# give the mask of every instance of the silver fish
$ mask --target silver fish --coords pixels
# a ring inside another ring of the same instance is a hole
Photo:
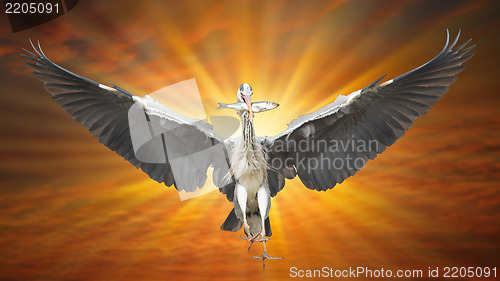
[[[274,102],[264,101],[260,101],[262,102],[253,102],[252,105],[252,110],[255,114],[256,113],[262,112],[274,109],[279,106],[279,104]]]
[[[254,113],[258,113],[266,111],[271,110],[279,106],[279,104],[274,102],[264,101],[260,101],[262,102],[253,102],[252,105],[252,110]],[[240,103],[227,104],[223,103],[219,103],[219,107],[216,109],[227,109],[225,108],[233,109],[237,111],[246,110],[248,110],[247,104],[243,102],[238,102]]]

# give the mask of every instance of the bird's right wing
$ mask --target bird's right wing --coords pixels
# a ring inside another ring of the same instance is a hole
[[[34,74],[43,82],[43,86],[52,96],[53,100],[57,103],[104,145],[147,174],[153,179],[168,186],[174,185],[179,191],[184,190],[190,192],[202,187],[207,179],[207,170],[210,165],[214,168],[213,179],[216,186],[223,187],[228,184],[222,181],[229,168],[224,140],[214,134],[211,126],[201,121],[185,117],[167,108],[148,96],[144,98],[134,96],[117,86],[109,87],[73,73],[57,65],[48,59],[42,51],[39,44],[37,49],[32,45],[35,53],[24,50],[31,56],[21,55],[31,61],[26,63],[35,70]]]
[[[474,46],[462,50],[470,40],[455,49],[460,33],[453,43],[449,44],[449,36],[447,32],[447,41],[443,50],[433,59],[420,67],[379,85],[382,77],[361,90],[356,91],[347,96],[339,95],[334,102],[312,113],[301,116],[290,123],[285,131],[277,136],[262,138],[262,144],[266,151],[269,165],[278,173],[280,179],[298,176],[306,187],[317,190],[328,190],[363,168],[369,159],[373,159],[404,135],[405,131],[411,127],[416,118],[427,113],[430,109],[448,90],[450,85],[457,79],[456,75],[466,67],[462,65],[473,55],[466,55]],[[272,191],[276,193],[283,188],[284,183],[281,179],[279,189]]]

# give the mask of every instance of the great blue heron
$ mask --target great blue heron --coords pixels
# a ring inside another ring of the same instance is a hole
[[[449,31],[444,49],[436,57],[420,67],[381,84],[383,76],[366,87],[347,96],[339,95],[336,100],[315,112],[301,116],[290,123],[285,131],[274,137],[255,137],[253,122],[253,113],[275,108],[277,104],[268,102],[252,103],[252,88],[246,82],[237,89],[237,104],[221,104],[221,108],[228,108],[236,110],[242,121],[242,137],[238,139],[224,139],[214,134],[211,126],[203,122],[196,122],[160,105],[151,99],[135,96],[116,86],[110,87],[77,75],[51,62],[44,54],[38,44],[38,49],[33,46],[34,53],[27,51],[31,56],[24,55],[47,91],[52,94],[52,98],[105,145],[158,182],[189,192],[203,186],[207,178],[207,169],[212,165],[214,183],[235,207],[220,228],[227,231],[238,231],[243,226],[246,240],[253,242],[263,242],[264,252],[259,258],[263,259],[270,258],[265,248],[265,242],[271,234],[269,215],[272,197],[284,188],[285,180],[298,176],[307,188],[320,191],[330,189],[363,168],[368,159],[373,159],[400,138],[412,125],[416,118],[425,114],[448,90],[450,85],[457,79],[456,74],[465,69],[463,65],[473,54],[466,55],[474,46],[464,49],[471,39],[453,50],[459,38],[460,31],[453,43],[449,44]],[[183,128],[169,133],[168,140],[163,135],[156,144],[166,149],[166,143],[172,142],[176,150],[188,152],[200,147],[218,145],[223,146],[223,153],[214,153],[202,159],[189,158],[179,161],[185,177],[174,177],[171,160],[167,154],[161,155],[165,161],[158,163],[147,163],[137,158],[133,148],[128,118],[129,108],[139,104],[143,114],[151,121]],[[342,165],[330,165],[339,159],[344,161]],[[336,141],[336,148],[332,149],[331,141]],[[306,146],[296,146],[300,142],[306,142]],[[362,149],[355,144],[365,143]]]

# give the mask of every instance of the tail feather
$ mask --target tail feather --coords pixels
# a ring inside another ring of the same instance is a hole
[[[236,232],[237,231],[241,228],[243,224],[236,216],[234,208],[233,208],[224,222],[221,227],[221,230],[226,231]]]
[[[272,235],[271,225],[270,222],[270,218],[268,217],[265,221],[266,235],[267,237],[271,237]]]
[[[226,231],[236,232],[236,231],[240,230],[243,225],[243,222],[239,220],[236,216],[234,208],[233,208],[222,225],[221,226],[221,230]],[[270,218],[269,217],[265,220],[266,236],[269,237],[272,235],[271,225],[270,222]]]
[[[216,109],[223,109],[227,108],[227,104],[224,103],[220,103],[219,101],[218,105],[219,103],[219,107]]]

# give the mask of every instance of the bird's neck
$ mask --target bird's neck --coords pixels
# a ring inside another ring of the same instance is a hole
[[[241,117],[242,121],[242,125],[243,129],[242,128],[244,142],[246,150],[250,150],[254,149],[255,139],[255,134],[253,126],[253,122],[250,118],[247,112],[245,112]]]

